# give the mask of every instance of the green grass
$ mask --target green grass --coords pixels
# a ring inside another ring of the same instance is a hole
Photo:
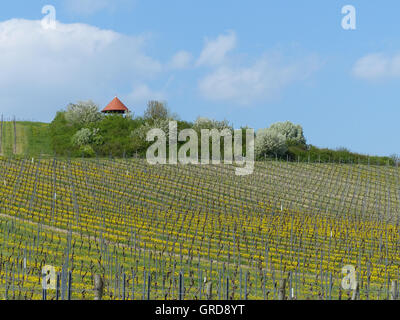
[[[12,130],[13,130],[11,122],[4,122],[3,124],[2,143],[2,149],[1,151],[3,155],[8,156],[12,155],[13,153],[13,134]]]
[[[49,124],[45,123],[33,122],[22,122],[18,123],[25,127],[27,136],[27,146],[25,149],[25,154],[37,156],[38,155],[51,155],[52,153],[50,142],[49,128]]]
[[[50,142],[49,128],[49,124],[38,122],[17,122],[17,138],[16,155],[30,156],[51,155],[52,153]],[[14,130],[12,122],[3,122],[2,148],[1,153],[5,156],[12,156],[14,153]]]

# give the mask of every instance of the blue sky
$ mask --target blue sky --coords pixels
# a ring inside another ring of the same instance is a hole
[[[356,152],[384,155],[399,153],[397,125],[400,117],[400,49],[399,24],[400,5],[399,1],[369,1],[271,0],[247,1],[221,0],[217,1],[161,0],[80,0],[36,1],[14,0],[0,3],[0,113],[18,118],[51,121],[57,110],[64,109],[69,102],[91,99],[103,107],[117,94],[138,116],[142,114],[149,99],[167,100],[169,107],[183,119],[193,121],[199,116],[228,120],[236,127],[247,125],[256,129],[267,127],[274,122],[290,120],[303,126],[308,142],[321,147],[346,147]],[[356,30],[344,30],[341,25],[342,7],[349,4],[356,8]],[[46,5],[52,5],[56,9],[57,29],[46,29],[41,25],[42,9]]]

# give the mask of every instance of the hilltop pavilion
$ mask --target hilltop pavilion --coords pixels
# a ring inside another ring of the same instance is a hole
[[[104,113],[119,114],[125,114],[129,112],[129,109],[116,97],[100,112]]]

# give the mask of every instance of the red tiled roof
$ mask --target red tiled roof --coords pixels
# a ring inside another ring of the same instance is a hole
[[[127,107],[116,97],[102,110],[102,112],[111,111],[124,111],[128,112],[129,111]]]

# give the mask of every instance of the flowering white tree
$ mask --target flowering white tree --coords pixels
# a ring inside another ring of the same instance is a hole
[[[306,144],[306,140],[304,136],[303,129],[300,125],[296,125],[290,122],[291,121],[288,121],[284,122],[278,122],[274,124],[271,125],[270,129],[272,129],[283,135],[287,141],[290,141],[305,145]]]
[[[76,104],[72,104],[68,105],[67,110],[65,114],[65,118],[68,123],[74,125],[85,125],[96,122],[101,120],[103,116],[99,111],[98,106],[94,102],[90,101],[83,102],[81,101]]]
[[[259,129],[257,132],[255,142],[255,153],[257,158],[261,158],[265,156],[280,156],[284,155],[287,151],[287,147],[286,140],[285,136],[276,130],[271,128],[265,129]]]
[[[231,126],[227,120],[220,121],[214,120],[204,117],[198,117],[195,122],[193,126],[193,129],[200,131],[202,129],[214,129],[221,130],[221,131],[225,129],[233,130],[232,126]]]

